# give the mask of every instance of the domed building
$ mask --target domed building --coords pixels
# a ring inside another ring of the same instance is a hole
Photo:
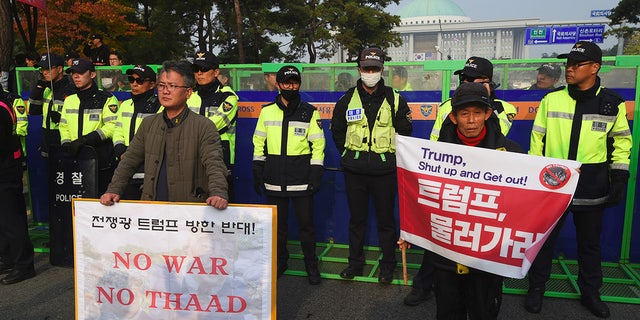
[[[387,50],[387,54],[391,57],[392,61],[412,61],[452,59],[457,60],[463,60],[470,56],[480,56],[493,59],[528,58],[528,48],[524,46],[525,33],[528,26],[540,24],[538,18],[532,19],[519,19],[473,22],[457,4],[450,0],[413,0],[402,5],[396,14],[401,17],[401,25],[393,30],[400,33],[404,44],[400,47],[392,47]]]

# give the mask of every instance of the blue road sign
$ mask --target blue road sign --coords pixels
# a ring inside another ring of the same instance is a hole
[[[606,17],[610,15],[612,10],[610,9],[605,9],[603,10],[591,10],[591,17]]]
[[[530,27],[526,29],[525,38],[525,45],[532,45],[549,44],[549,39],[550,31],[548,27]]]
[[[603,34],[605,31],[605,25],[593,25],[591,26],[579,26],[577,30],[577,41],[589,41],[597,43],[603,43]]]
[[[525,45],[561,44],[572,44],[581,41],[589,41],[597,43],[603,43],[603,34],[605,30],[605,25],[584,25],[582,26],[572,26],[550,27],[530,27],[526,29],[525,38]]]
[[[577,36],[577,26],[570,26],[568,27],[551,27],[551,33],[550,44],[572,44],[576,42]]]

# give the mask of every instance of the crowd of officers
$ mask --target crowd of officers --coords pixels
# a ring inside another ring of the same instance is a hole
[[[609,317],[608,307],[600,299],[599,290],[602,284],[601,257],[599,240],[605,208],[622,201],[628,174],[631,139],[624,102],[616,93],[601,86],[598,72],[602,63],[602,52],[596,44],[581,41],[560,58],[565,59],[567,87],[554,88],[561,73],[557,65],[543,64],[539,69],[538,81],[531,89],[545,88],[551,91],[542,99],[533,127],[530,154],[581,161],[583,165],[576,195],[532,266],[529,275],[530,288],[525,300],[526,311],[540,313],[546,282],[549,278],[555,240],[568,212],[573,212],[578,241],[579,285],[583,304],[597,317]],[[378,280],[384,284],[391,283],[397,263],[395,249],[407,245],[398,235],[394,209],[397,190],[395,135],[412,135],[411,109],[401,94],[382,79],[386,54],[378,48],[367,48],[359,54],[357,67],[360,78],[336,103],[331,120],[332,137],[341,157],[349,212],[349,265],[339,275],[346,280],[362,275],[365,262],[364,249],[370,200],[374,204],[379,244],[382,250]],[[100,192],[104,192],[114,168],[123,157],[138,128],[146,117],[164,112],[155,92],[157,74],[145,64],[126,70],[133,97],[121,103],[96,86],[94,62],[75,58],[64,72],[65,59],[54,54],[43,54],[37,65],[43,76],[29,96],[29,114],[42,115],[43,138],[40,150],[43,157],[49,157],[52,152],[63,152],[73,157],[90,145],[97,154],[100,171]],[[317,286],[321,280],[316,252],[316,238],[313,222],[313,196],[320,189],[324,167],[325,136],[318,110],[299,96],[302,75],[298,67],[287,65],[275,73],[275,85],[279,91],[275,100],[261,109],[253,136],[253,175],[255,192],[278,207],[277,275],[281,276],[288,268],[287,225],[290,203],[299,224],[301,245],[309,283]],[[492,62],[480,57],[470,57],[462,69],[455,72],[461,85],[451,98],[440,105],[430,139],[507,151],[524,152],[516,143],[506,138],[517,110],[513,105],[496,97]],[[500,311],[502,277],[461,265],[426,251],[421,268],[413,281],[413,289],[403,302],[409,306],[417,305],[428,299],[432,290],[436,293],[439,319],[450,318],[495,319]],[[191,64],[196,84],[191,95],[184,97],[191,112],[210,119],[218,130],[227,171],[229,201],[233,202],[232,175],[234,156],[238,96],[229,86],[221,84],[218,58],[210,52],[197,52]],[[140,199],[144,171],[142,167],[132,178],[121,199]],[[25,106],[15,101],[14,135],[20,130],[15,119],[25,115]],[[20,281],[35,275],[32,268],[12,279]],[[4,264],[18,269],[18,261],[3,257]],[[179,85],[163,83],[161,90],[175,91]],[[401,71],[397,80],[403,88],[409,88]]]

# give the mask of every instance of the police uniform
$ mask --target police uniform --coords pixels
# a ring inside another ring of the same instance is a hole
[[[23,194],[22,175],[22,155],[20,142],[16,132],[17,120],[10,101],[2,96],[0,102],[0,202],[3,206],[0,215],[0,246],[3,250],[0,262],[0,272],[9,274],[0,280],[1,284],[12,284],[35,276],[33,245],[28,235],[26,207]]]
[[[341,273],[341,277],[348,279],[361,274],[365,263],[364,248],[370,199],[373,199],[377,219],[379,243],[383,254],[379,278],[379,282],[390,282],[397,262],[395,252],[397,237],[397,229],[394,211],[397,188],[395,145],[395,134],[410,135],[412,131],[411,112],[405,99],[392,88],[385,86],[383,78],[378,81],[371,95],[363,87],[363,80],[359,79],[355,87],[348,90],[335,105],[331,126],[332,133],[335,144],[341,154],[341,164],[344,172],[347,200],[350,211],[349,234],[349,267]],[[376,48],[362,50],[359,59],[359,67],[382,67],[382,60],[375,64],[376,57],[380,57],[384,54]]]
[[[608,89],[600,87],[599,77],[596,84],[590,91],[589,100],[575,101],[569,88],[562,87],[546,95],[541,101],[532,131],[530,153],[549,157],[582,161],[580,179],[569,210],[574,212],[574,220],[578,241],[578,261],[579,265],[578,284],[582,295],[597,295],[602,283],[600,236],[603,215],[613,183],[620,181],[626,183],[629,173],[629,159],[632,142],[624,101],[619,95]],[[556,226],[535,260],[529,272],[530,288],[544,288],[546,282],[549,278],[555,240],[566,218],[566,212]]]
[[[16,117],[16,134],[19,138],[21,143],[23,153],[26,157],[26,151],[25,138],[28,132],[28,112],[24,102],[21,97],[13,93],[8,91],[4,91],[2,85],[0,85],[0,94],[4,94],[5,100],[13,102],[12,107],[13,107],[13,111]]]
[[[320,116],[318,110],[311,104],[301,101],[295,88],[294,97],[284,103],[282,93],[276,97],[276,101],[263,107],[260,113],[253,137],[254,150],[253,157],[253,168],[256,191],[260,193],[263,188],[267,196],[268,203],[278,205],[278,237],[277,242],[278,276],[286,270],[289,256],[287,248],[289,202],[292,202],[299,228],[301,246],[310,283],[319,284],[318,259],[316,253],[316,239],[313,220],[313,195],[319,190],[323,173],[325,139]],[[277,74],[278,84],[293,79],[299,83],[301,79],[299,70],[292,66],[283,66]]]
[[[231,87],[222,85],[216,77],[211,83],[203,85],[197,85],[193,93],[187,101],[187,105],[192,111],[208,118],[215,124],[222,141],[223,153],[223,159],[229,171],[228,182],[230,202],[234,200],[233,177],[232,171],[235,160],[236,127],[238,108],[238,97]],[[193,65],[215,69],[219,69],[219,60],[213,53],[207,52],[197,52],[194,58]]]
[[[205,116],[214,122],[222,140],[223,149],[225,164],[231,168],[235,162],[235,149],[236,133],[237,111],[238,95],[228,86],[222,86],[217,79],[210,85],[198,86],[187,102],[190,109],[195,112]]]
[[[92,146],[96,150],[99,171],[98,190],[100,194],[104,192],[113,172],[114,162],[112,137],[117,125],[118,107],[118,101],[112,94],[98,89],[96,83],[92,82],[90,87],[66,98],[64,103],[59,126],[62,146],[71,156],[75,156],[84,145]],[[93,65],[86,59],[75,59],[73,65],[68,69],[67,73],[75,71],[82,73],[88,70],[93,71]]]
[[[48,157],[51,148],[60,146],[60,141],[59,124],[64,101],[67,96],[75,93],[75,87],[72,81],[67,76],[63,76],[60,80],[54,82],[52,88],[50,82],[40,81],[32,91],[28,100],[29,104],[28,109],[30,115],[42,115],[42,141],[40,147],[40,152],[43,157]],[[63,66],[64,64],[62,57],[52,53],[50,57],[46,54],[42,56],[40,61],[35,67],[47,68],[57,66]]]
[[[146,92],[136,95],[132,95],[132,98],[124,101],[120,105],[115,129],[113,135],[114,152],[115,156],[118,161],[126,151],[143,119],[151,115],[162,112],[163,109],[160,104],[158,98],[153,88]],[[133,176],[122,195],[122,199],[131,200],[139,200],[141,196],[141,189],[144,179],[144,169],[142,166]],[[145,65],[136,65],[134,68],[126,70],[126,74],[130,76],[135,73],[142,79],[149,79],[154,82],[156,81],[156,75],[151,68]]]
[[[630,150],[632,146],[632,137],[628,124],[626,107],[622,98],[616,92],[600,86],[600,78],[595,74],[592,88],[581,91],[576,84],[559,88],[545,95],[540,104],[532,129],[529,154],[555,158],[576,160],[582,163],[580,178],[569,209],[559,220],[534,261],[529,271],[529,290],[524,307],[530,312],[540,312],[546,282],[550,276],[554,245],[569,211],[573,212],[578,251],[578,276],[577,283],[580,290],[582,304],[598,317],[609,317],[609,309],[600,299],[599,289],[602,285],[601,255],[600,238],[605,207],[615,205],[623,200],[624,192],[629,175]],[[567,58],[572,62],[588,61],[587,65],[578,67],[590,68],[595,63],[601,64],[601,50],[595,43],[580,41],[574,45],[570,53],[559,55],[558,58]]]

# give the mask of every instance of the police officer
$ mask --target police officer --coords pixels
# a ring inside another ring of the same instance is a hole
[[[596,43],[581,41],[575,44],[569,53],[559,55],[558,58],[567,59],[565,74],[567,86],[558,88],[543,97],[534,121],[530,144],[530,154],[578,161],[582,162],[580,179],[569,209],[559,220],[534,261],[529,271],[529,288],[525,303],[526,310],[533,313],[540,313],[546,282],[550,276],[554,244],[569,211],[573,212],[573,219],[576,229],[579,268],[577,282],[581,296],[581,302],[595,316],[603,318],[610,317],[609,307],[601,301],[599,290],[602,285],[601,255],[600,238],[605,207],[616,205],[622,201],[629,174],[630,152],[632,141],[624,101],[617,93],[602,86],[598,74],[602,61],[602,52]]]
[[[212,53],[204,51],[197,52],[193,59],[192,65],[197,85],[194,92],[189,99],[187,103],[190,109],[194,112],[209,118],[215,124],[222,141],[224,161],[229,171],[228,182],[230,202],[234,200],[233,181],[233,176],[232,172],[235,159],[236,128],[238,107],[238,96],[230,86],[226,86],[221,84],[217,77],[220,73],[219,64],[219,59]]]
[[[300,70],[290,65],[281,67],[277,73],[277,85],[280,91],[274,102],[262,108],[253,137],[254,150],[253,159],[253,172],[255,189],[258,194],[266,193],[268,203],[277,205],[278,212],[277,267],[278,277],[287,269],[289,254],[286,246],[288,229],[288,208],[291,201],[300,229],[300,239],[309,283],[315,285],[320,283],[313,216],[313,194],[320,189],[323,170],[325,140],[319,113],[315,107],[301,100],[299,90],[301,82]]]
[[[373,198],[377,219],[379,243],[383,254],[380,264],[380,270],[378,279],[380,283],[391,283],[396,264],[395,247],[397,236],[397,229],[394,211],[397,184],[395,146],[395,134],[410,135],[412,131],[411,112],[405,99],[393,88],[386,86],[381,76],[384,68],[385,54],[378,48],[367,48],[360,53],[358,59],[358,70],[360,77],[355,87],[349,89],[337,102],[332,117],[331,128],[335,144],[341,154],[341,164],[344,170],[344,174],[348,205],[350,210],[349,235],[349,266],[340,273],[341,278],[351,279],[362,274],[365,261],[364,250],[365,234],[369,209],[369,200]]]
[[[502,132],[506,137],[511,127],[512,122],[517,113],[517,109],[511,104],[505,101],[498,99],[495,93],[497,86],[493,81],[493,64],[485,58],[472,56],[467,60],[463,69],[455,71],[454,74],[459,76],[460,83],[469,82],[490,83],[491,87],[492,108],[498,116]],[[451,111],[451,104],[450,99],[444,102],[439,106],[433,128],[430,136],[430,140],[437,141],[439,136],[440,129]]]
[[[538,73],[537,72],[536,82],[528,90],[551,90],[555,89],[555,87],[562,73],[560,66],[554,64],[548,63],[544,63],[537,69]]]
[[[157,95],[154,90],[156,82],[156,74],[151,67],[144,65],[137,65],[126,71],[131,88],[132,99],[124,100],[120,106],[117,123],[113,136],[114,152],[117,161],[121,158],[127,149],[142,120],[148,116],[162,111]],[[131,200],[139,200],[141,196],[141,187],[143,183],[144,175],[144,171],[141,167],[133,177],[122,195],[122,199]]]
[[[96,150],[99,172],[98,185],[100,195],[105,190],[112,174],[114,162],[112,137],[116,127],[118,110],[118,101],[112,94],[98,89],[94,80],[96,76],[94,65],[89,60],[76,58],[66,72],[72,74],[73,81],[77,89],[77,93],[70,96],[65,99],[61,116],[59,129],[63,148],[74,158],[85,144],[92,147]]]
[[[83,49],[83,53],[91,60],[94,65],[99,66],[109,66],[109,58],[110,50],[108,46],[103,43],[103,38],[101,34],[93,34],[88,42]]]
[[[11,101],[4,92],[0,89],[0,202],[4,208],[0,212],[0,249],[2,249],[0,260],[0,274],[8,273],[0,282],[5,285],[17,283],[35,276],[33,245],[28,235],[26,207],[23,195],[22,174],[22,155],[20,142],[15,130],[17,123],[16,116],[11,105]]]
[[[41,155],[48,158],[51,147],[60,146],[60,141],[59,124],[64,101],[66,97],[75,93],[75,87],[68,77],[64,75],[63,69],[64,61],[62,57],[56,54],[52,53],[48,55],[44,53],[35,67],[39,67],[42,78],[31,92],[29,99],[29,115],[43,115],[42,126],[42,142],[40,148]]]
[[[16,134],[19,138],[21,142],[22,150],[23,154],[26,156],[25,138],[28,132],[28,124],[27,109],[24,102],[20,96],[10,91],[6,91],[0,83],[0,95],[4,95],[4,99],[13,103],[13,111],[16,116]],[[0,71],[0,75],[2,75],[3,71]]]

